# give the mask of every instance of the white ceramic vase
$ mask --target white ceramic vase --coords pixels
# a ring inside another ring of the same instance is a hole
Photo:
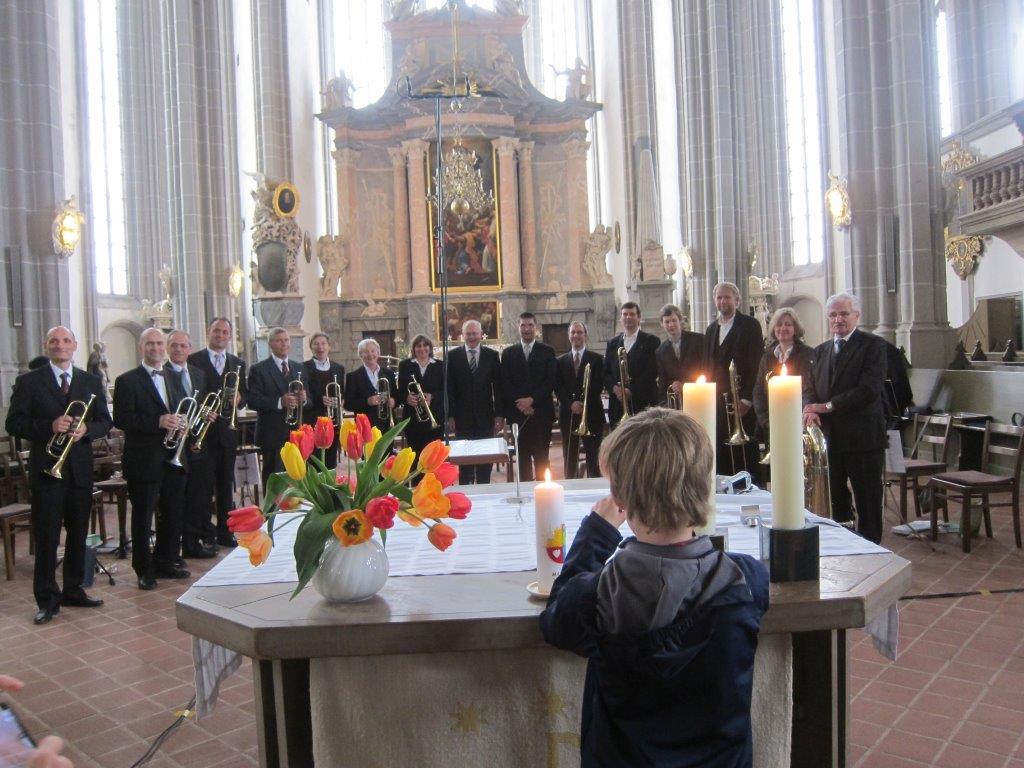
[[[388,578],[389,562],[385,550],[375,538],[346,548],[333,536],[326,545],[320,564],[312,579],[313,586],[327,602],[355,602],[364,600],[374,595],[382,589]]]

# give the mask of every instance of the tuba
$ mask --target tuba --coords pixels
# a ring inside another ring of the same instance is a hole
[[[814,514],[827,519],[832,519],[832,508],[830,488],[829,465],[826,440],[820,426],[813,424],[806,427],[803,438],[805,485],[805,507]]]
[[[201,451],[206,436],[213,422],[207,420],[208,415],[217,413],[221,410],[222,402],[221,395],[217,392],[208,392],[191,422],[190,433],[194,439],[191,450],[196,453]]]
[[[76,400],[70,401],[63,415],[71,417],[72,422],[67,431],[63,433],[54,434],[49,440],[46,446],[46,453],[57,460],[53,466],[44,472],[57,479],[62,479],[61,469],[69,454],[75,442],[73,437],[84,421],[89,410],[96,396],[92,394],[87,402]],[[79,411],[76,415],[73,411]]]
[[[327,383],[325,390],[326,396],[334,400],[336,404],[327,406],[326,416],[332,421],[337,431],[341,428],[343,411],[342,407],[343,393],[341,385],[339,384],[337,374],[335,374],[332,381]]]
[[[617,350],[617,356],[619,375],[619,382],[622,389],[623,419],[633,415],[632,399],[631,396],[626,394],[626,389],[631,389],[631,380],[629,372],[627,354],[624,345]]]
[[[420,422],[430,422],[431,428],[436,429],[438,424],[430,407],[426,400],[421,384],[413,373],[409,387],[416,399],[415,411],[416,417]]]
[[[228,428],[233,431],[237,431],[236,418],[237,410],[235,406],[239,383],[239,368],[232,371],[226,371],[224,375],[220,396],[220,414],[221,418],[228,419]]]
[[[290,427],[298,427],[302,424],[303,418],[303,397],[305,393],[305,388],[300,379],[293,379],[288,386],[288,394],[293,395],[296,399],[296,405],[286,408],[285,422]]]

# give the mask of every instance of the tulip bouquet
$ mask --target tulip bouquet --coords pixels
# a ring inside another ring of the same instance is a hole
[[[307,508],[299,523],[294,548],[298,582],[293,597],[303,589],[319,567],[326,543],[334,536],[345,547],[367,542],[377,531],[386,547],[387,531],[393,527],[396,516],[411,526],[425,526],[430,544],[443,551],[453,543],[457,532],[439,520],[444,518],[465,519],[471,508],[471,501],[462,493],[444,490],[458,481],[458,468],[447,461],[449,449],[440,439],[427,444],[418,457],[409,447],[390,455],[391,444],[409,422],[405,419],[383,434],[361,413],[353,420],[343,420],[339,441],[347,460],[346,473],[325,466],[325,450],[334,450],[335,427],[326,416],[293,432],[279,451],[286,471],[269,476],[263,508],[253,506],[230,511],[228,526],[241,546],[247,549],[252,565],[263,564],[272,550],[276,516],[279,512],[295,510],[304,502]],[[418,478],[419,482],[413,489],[410,482]]]

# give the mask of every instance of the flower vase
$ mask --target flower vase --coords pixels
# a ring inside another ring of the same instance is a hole
[[[375,538],[350,546],[344,546],[333,536],[325,546],[320,565],[312,578],[313,586],[327,602],[355,602],[367,599],[381,590],[388,579],[389,563],[385,550]]]

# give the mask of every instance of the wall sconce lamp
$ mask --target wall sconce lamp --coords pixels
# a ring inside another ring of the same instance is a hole
[[[52,227],[52,239],[55,254],[62,258],[71,258],[81,238],[84,221],[84,217],[77,207],[74,196],[65,201],[55,216]]]
[[[847,185],[847,180],[829,172],[829,186],[825,193],[825,203],[834,225],[837,230],[841,230],[850,226],[852,222],[850,200]]]
[[[237,298],[241,294],[243,286],[244,273],[236,263],[231,269],[228,276],[228,289],[229,295],[233,298]]]

